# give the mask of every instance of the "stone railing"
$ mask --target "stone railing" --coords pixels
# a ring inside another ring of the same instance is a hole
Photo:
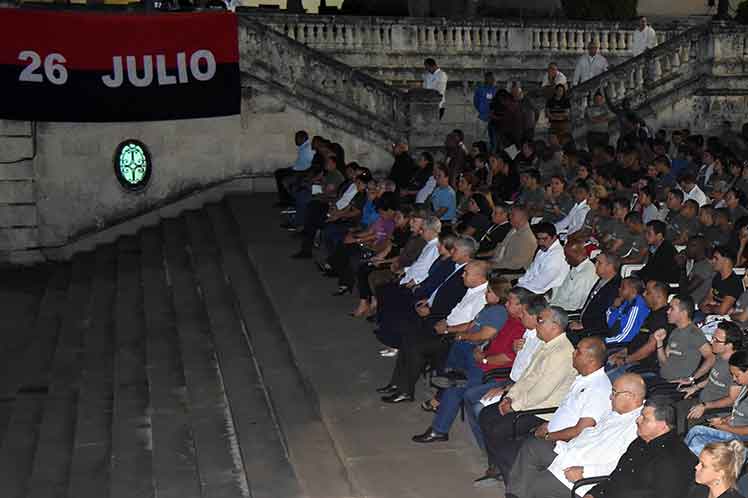
[[[438,103],[440,98],[437,92],[429,90],[404,92],[289,38],[268,26],[246,18],[240,18],[239,29],[240,67],[243,77],[263,81],[268,88],[283,91],[305,106],[315,107],[341,127],[347,119],[379,134],[382,140],[393,140],[399,137],[411,135],[411,131],[420,128],[438,119]]]
[[[590,40],[597,40],[606,55],[631,56],[635,23],[600,22],[530,21],[524,22],[494,19],[478,20],[450,20],[439,18],[394,18],[275,14],[245,11],[242,15],[268,25],[291,38],[318,50],[329,52],[413,53],[477,52],[495,55],[520,52],[530,54],[548,53],[581,54]],[[655,26],[659,41],[663,42],[687,28],[682,22]]]
[[[611,104],[636,109],[678,89],[697,81],[708,73],[714,57],[713,43],[720,38],[713,25],[703,25],[692,28],[644,53],[612,68],[608,71],[572,89],[570,95],[575,130],[582,130],[584,126],[584,116],[586,108],[590,105],[596,92],[602,90]]]

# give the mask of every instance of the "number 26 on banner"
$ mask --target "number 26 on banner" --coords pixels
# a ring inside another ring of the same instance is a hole
[[[43,82],[45,77],[51,83],[57,85],[62,85],[66,83],[68,78],[68,73],[63,63],[67,62],[64,56],[58,53],[51,53],[44,58],[43,65],[43,75],[39,70],[42,65],[42,60],[39,54],[33,51],[27,50],[19,52],[18,59],[29,63],[22,71],[19,76],[19,81],[32,82]]]

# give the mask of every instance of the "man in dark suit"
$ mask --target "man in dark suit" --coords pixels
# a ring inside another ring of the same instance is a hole
[[[665,239],[667,231],[667,225],[663,222],[659,220],[653,220],[648,223],[645,235],[650,248],[650,252],[645,266],[636,273],[642,281],[647,282],[652,280],[664,282],[669,284],[679,282],[681,269],[676,260],[677,251],[671,242]]]
[[[402,341],[395,368],[389,384],[376,391],[387,395],[385,401],[397,403],[404,401],[412,401],[414,387],[423,367],[428,360],[438,361],[439,354],[444,348],[444,338],[435,334],[434,327],[439,320],[444,320],[466,294],[467,290],[463,276],[466,266],[477,249],[477,243],[470,237],[461,237],[455,243],[453,250],[453,259],[456,264],[456,269],[428,298],[420,301],[411,309],[401,315],[394,331],[402,335]]]
[[[602,253],[595,259],[595,264],[598,280],[590,291],[581,313],[580,321],[574,321],[569,324],[569,329],[572,333],[568,336],[574,344],[584,335],[594,334],[599,335],[607,335],[608,329],[606,312],[618,295],[621,282],[620,270],[621,262],[619,257],[611,253]]]

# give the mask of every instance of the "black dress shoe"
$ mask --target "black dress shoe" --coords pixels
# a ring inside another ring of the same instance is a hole
[[[396,385],[392,384],[387,384],[387,385],[376,389],[376,392],[382,394],[390,394],[394,393],[398,391],[398,387]]]
[[[340,285],[342,286],[339,286],[338,290],[333,293],[332,292],[332,296],[341,296],[347,294],[352,294],[353,289],[350,287],[344,285]]]
[[[311,259],[313,255],[311,251],[302,250],[290,256],[293,259]]]
[[[395,404],[405,402],[411,402],[415,400],[412,395],[396,392],[388,396],[384,396],[380,399],[386,403]]]
[[[441,433],[434,431],[430,426],[425,433],[418,435],[412,437],[412,441],[418,443],[426,443],[441,442],[445,442],[449,440],[448,434]]]

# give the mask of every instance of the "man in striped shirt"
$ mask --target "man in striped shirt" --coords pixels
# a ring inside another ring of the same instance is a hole
[[[618,296],[606,312],[607,323],[609,331],[608,336],[604,341],[608,344],[618,344],[630,342],[638,333],[640,328],[649,314],[650,310],[642,296],[643,288],[643,282],[637,277],[629,277],[622,280]]]

